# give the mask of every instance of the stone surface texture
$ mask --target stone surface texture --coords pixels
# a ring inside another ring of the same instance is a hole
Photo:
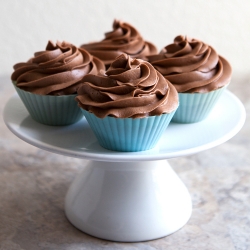
[[[118,243],[98,239],[85,234],[74,227],[67,219],[64,213],[64,201],[65,195],[73,179],[82,169],[87,161],[62,156],[47,152],[32,146],[19,139],[8,130],[4,123],[1,115],[0,122],[0,250],[72,249],[77,250],[93,249],[98,250],[104,249],[111,250],[134,250],[138,249],[147,250],[180,250],[184,249],[201,250],[250,250],[250,101],[250,75],[234,75],[229,88],[242,102],[246,108],[247,118],[244,127],[236,136],[220,146],[189,156],[169,160],[170,164],[186,185],[191,195],[193,203],[193,210],[191,218],[185,226],[177,232],[169,236],[154,241],[134,243]],[[7,100],[15,93],[8,76],[1,76],[0,81],[1,113]]]

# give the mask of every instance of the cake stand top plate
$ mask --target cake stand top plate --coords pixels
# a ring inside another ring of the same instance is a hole
[[[183,124],[171,123],[164,133],[156,147],[150,150],[138,152],[119,152],[107,150],[101,147],[98,143],[85,118],[83,118],[78,122],[72,125],[56,127],[39,124],[31,118],[17,94],[13,95],[6,104],[4,109],[3,116],[5,122],[8,128],[19,138],[32,145],[47,151],[71,157],[100,161],[127,161],[137,161],[160,160],[188,155],[196,153],[216,146],[225,142],[237,134],[244,124],[246,116],[244,107],[237,97],[227,90],[223,94],[210,115],[204,120],[200,122],[192,124]]]

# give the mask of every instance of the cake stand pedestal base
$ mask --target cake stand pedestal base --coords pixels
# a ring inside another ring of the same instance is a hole
[[[191,199],[188,190],[180,179],[172,169],[166,160],[158,160],[155,161],[115,162],[89,161],[89,163],[71,185],[65,199],[65,206],[66,216],[73,225],[82,231],[90,235],[107,240],[126,242],[133,242],[151,240],[163,237],[173,233],[183,227],[191,216],[192,206]]]
[[[70,222],[85,233],[101,238],[114,241],[131,242],[151,240],[166,236],[176,231],[186,224],[191,215],[191,201],[188,191],[182,182],[164,159],[176,158],[193,154],[212,148],[225,142],[237,134],[244,124],[246,116],[245,108],[236,96],[226,90],[209,116],[203,121],[192,124],[180,124],[170,123],[158,144],[154,149],[140,152],[128,153],[106,150],[99,145],[85,118],[78,122],[69,126],[45,126],[34,121],[30,116],[18,95],[13,95],[5,105],[3,115],[4,120],[8,128],[21,139],[32,145],[47,151],[62,155],[90,160],[89,164],[70,186],[65,202],[66,214]]]

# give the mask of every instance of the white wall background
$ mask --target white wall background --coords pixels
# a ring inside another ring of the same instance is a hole
[[[122,0],[57,0],[0,0],[0,74],[11,74],[13,64],[22,61],[26,61],[33,56],[33,52],[44,50],[48,40],[66,40],[78,46],[93,40],[100,40],[104,38],[104,32],[111,31],[113,20],[118,19],[128,22],[137,28],[144,38],[154,43],[159,50],[173,41],[175,36],[181,34],[197,38],[213,46],[217,52],[229,60],[235,73],[250,73],[250,0],[244,0],[239,1],[233,0],[158,0]]]

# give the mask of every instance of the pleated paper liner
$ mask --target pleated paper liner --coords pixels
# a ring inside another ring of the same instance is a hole
[[[19,96],[24,104],[30,115],[34,120],[45,125],[58,126],[70,125],[80,120],[84,116],[81,110],[78,106],[75,100],[76,94],[72,95],[57,96],[47,95],[39,95],[28,92],[23,90],[19,88],[13,84]]]
[[[150,149],[154,147],[169,124],[173,116],[175,111],[169,114],[163,114],[159,116],[152,116],[144,118],[117,118],[108,116],[104,118],[99,118],[92,113],[82,109],[83,112],[100,145],[105,148],[111,150],[115,151],[130,152],[142,151]]]
[[[178,93],[179,97],[179,106],[173,117],[172,122],[181,123],[195,123],[204,120],[212,111],[220,97],[228,85],[213,91],[206,93]]]

